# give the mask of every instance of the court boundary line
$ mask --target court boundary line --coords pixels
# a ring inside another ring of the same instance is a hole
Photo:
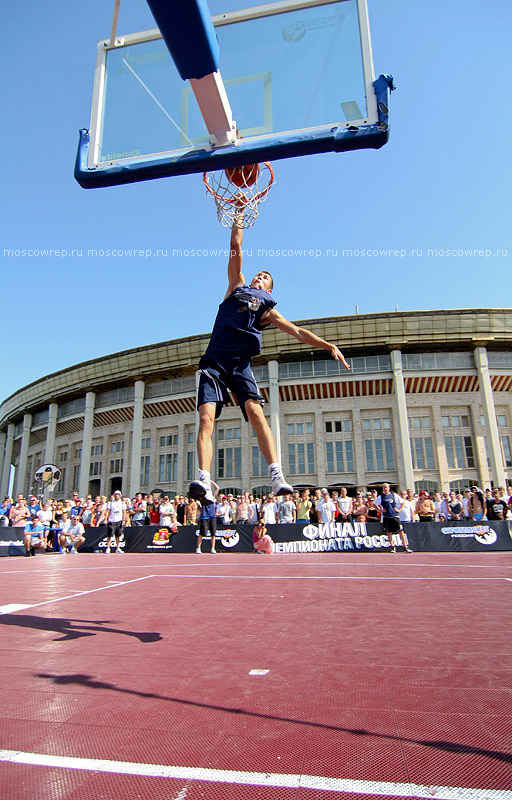
[[[443,800],[512,800],[512,790],[500,789],[488,789],[407,783],[335,778],[323,776],[286,773],[269,773],[197,767],[182,767],[175,765],[163,765],[100,759],[59,756],[4,749],[0,751],[0,761],[21,764],[62,769],[71,769],[96,772],[181,780],[191,780],[234,785],[249,785],[276,788],[297,788],[335,792],[339,794],[363,794],[373,796],[388,796]]]

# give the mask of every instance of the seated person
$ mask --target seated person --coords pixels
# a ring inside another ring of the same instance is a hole
[[[75,517],[73,520],[69,520],[62,532],[59,539],[59,542],[63,552],[77,554],[77,548],[81,546],[85,541],[85,529],[79,517]]]
[[[44,551],[45,547],[44,534],[44,529],[36,513],[34,514],[29,522],[25,525],[24,530],[25,534],[24,538],[25,550],[25,556],[35,556],[35,549]]]
[[[253,531],[253,544],[255,552],[265,554],[273,554],[273,541],[266,531],[267,531],[265,522],[262,519],[256,526]]]

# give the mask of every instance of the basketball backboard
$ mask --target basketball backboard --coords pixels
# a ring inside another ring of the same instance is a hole
[[[208,132],[189,81],[182,80],[158,29],[98,42],[90,131],[82,131],[74,176],[85,189],[173,175],[221,169],[257,162],[322,152],[381,147],[388,139],[388,91],[392,83],[389,78],[374,79],[366,0],[287,0],[212,17],[219,48],[219,70],[232,112],[236,134],[233,141],[218,147]]]

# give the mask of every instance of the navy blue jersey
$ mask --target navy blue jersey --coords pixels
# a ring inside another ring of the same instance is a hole
[[[398,518],[400,506],[401,506],[403,501],[396,493],[391,492],[387,494],[382,493],[377,499],[376,504],[382,506],[383,510],[383,517],[389,518],[394,517]]]
[[[240,356],[252,357],[260,352],[262,331],[265,326],[261,324],[261,319],[264,313],[275,306],[276,302],[266,290],[249,288],[246,284],[237,288],[220,304],[210,340],[205,354],[230,353]]]

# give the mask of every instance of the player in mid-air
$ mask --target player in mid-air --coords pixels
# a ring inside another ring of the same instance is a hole
[[[274,437],[263,412],[263,398],[259,391],[251,369],[252,358],[261,351],[262,329],[271,324],[303,343],[330,351],[334,359],[340,360],[348,370],[349,365],[336,345],[328,342],[287,320],[275,309],[276,303],[272,295],[273,279],[268,271],[261,269],[247,286],[242,270],[242,251],[243,229],[234,222],[231,232],[230,253],[228,265],[228,288],[217,314],[209,344],[199,363],[200,378],[197,401],[199,424],[197,444],[199,479],[190,484],[189,493],[191,497],[207,503],[213,502],[210,470],[213,452],[212,437],[215,421],[220,415],[223,405],[229,401],[228,389],[233,392],[244,417],[254,428],[260,449],[269,465],[273,495],[284,495],[294,491],[285,479],[278,459]]]

